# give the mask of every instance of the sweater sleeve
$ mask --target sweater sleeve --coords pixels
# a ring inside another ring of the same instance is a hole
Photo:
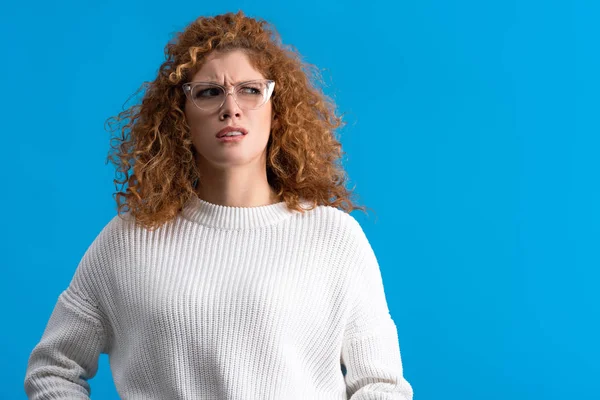
[[[384,290],[381,272],[375,255],[362,229],[359,232],[359,253],[356,276],[354,278],[353,302],[343,341],[341,359],[346,368],[345,379],[349,400],[413,400],[413,389],[403,375],[403,369],[396,326],[389,312]]]
[[[30,354],[24,382],[25,391],[29,399],[35,400],[50,399],[90,399],[91,390],[88,380],[96,376],[100,353],[108,353],[110,330],[102,305],[101,296],[105,272],[104,256],[105,250],[103,232],[92,244],[85,254],[76,270],[70,285],[60,294],[41,338]]]

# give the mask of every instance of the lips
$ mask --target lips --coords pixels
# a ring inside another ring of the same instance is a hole
[[[245,128],[237,126],[229,126],[220,130],[216,135],[217,138],[220,138],[230,132],[237,131],[241,132],[243,135],[247,135],[248,131]]]

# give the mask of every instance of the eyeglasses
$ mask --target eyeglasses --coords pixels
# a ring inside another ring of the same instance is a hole
[[[211,111],[222,107],[228,94],[232,94],[234,99],[240,108],[248,110],[254,110],[260,108],[268,101],[272,94],[275,84],[273,80],[259,79],[239,83],[229,89],[224,86],[215,83],[205,82],[189,82],[182,85],[185,95],[198,108],[205,111]]]

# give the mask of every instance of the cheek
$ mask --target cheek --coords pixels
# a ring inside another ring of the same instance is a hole
[[[272,115],[271,104],[269,104],[269,108],[265,107],[265,109],[261,119],[261,123],[264,128],[269,132],[270,132],[272,123]]]
[[[189,109],[189,107],[186,107],[185,112],[185,116],[189,126],[192,128],[194,127],[196,122],[197,122],[199,117],[197,113],[192,110]]]
[[[197,136],[201,134],[203,130],[204,130],[209,126],[207,123],[207,118],[194,112],[189,112],[186,110],[185,114],[187,123],[190,129],[192,136]]]

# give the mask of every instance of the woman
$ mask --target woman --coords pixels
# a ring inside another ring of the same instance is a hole
[[[342,151],[332,132],[342,124],[329,100],[312,85],[301,58],[281,44],[278,34],[263,21],[249,18],[241,12],[197,19],[166,46],[166,59],[140,104],[120,113],[114,120],[126,121],[109,157],[125,175],[126,190],[117,193],[118,214],[105,226],[81,259],[70,285],[61,293],[40,342],[31,353],[24,385],[29,398],[88,399],[91,391],[88,381],[96,374],[100,353],[108,354],[117,391],[123,399],[413,399],[412,386],[404,379],[396,327],[389,313],[377,260],[361,227],[349,212],[356,209],[345,186],[345,173],[338,164]]]

